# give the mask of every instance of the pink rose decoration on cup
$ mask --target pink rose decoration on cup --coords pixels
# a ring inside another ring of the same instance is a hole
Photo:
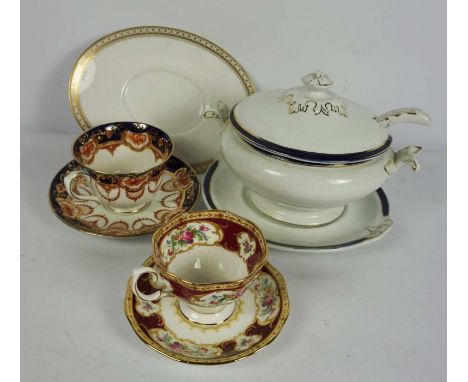
[[[163,249],[165,261],[170,262],[170,260],[179,250],[186,249],[190,246],[203,243],[204,244],[213,243],[220,239],[220,236],[216,227],[208,223],[191,223],[186,226],[172,231],[165,240],[165,248]]]
[[[185,230],[182,234],[182,239],[186,242],[190,244],[194,243],[193,242],[193,233],[191,231],[187,230]]]

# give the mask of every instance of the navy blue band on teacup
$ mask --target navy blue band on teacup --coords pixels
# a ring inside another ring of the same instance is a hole
[[[91,128],[80,135],[73,144],[72,151],[74,157],[76,161],[83,165],[80,149],[89,142],[95,138],[100,145],[115,141],[116,142],[121,141],[125,132],[129,132],[137,134],[147,133],[151,138],[151,145],[155,148],[167,159],[172,155],[173,147],[172,141],[169,135],[162,130],[154,126],[138,122],[111,122]]]

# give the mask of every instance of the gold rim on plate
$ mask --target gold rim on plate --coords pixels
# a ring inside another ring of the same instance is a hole
[[[80,83],[83,75],[87,68],[89,62],[103,49],[115,43],[126,39],[142,37],[161,36],[171,37],[190,42],[205,49],[225,62],[240,80],[245,90],[247,96],[255,93],[255,87],[248,75],[246,71],[236,59],[218,45],[198,35],[179,29],[161,26],[143,26],[124,29],[114,32],[103,37],[92,44],[82,53],[76,62],[69,77],[68,90],[69,105],[73,115],[80,127],[84,131],[93,127],[86,117],[80,102]],[[214,157],[204,161],[191,164],[197,173],[201,173],[205,171],[214,159]]]
[[[240,79],[248,95],[255,93],[255,87],[248,75],[246,71],[236,59],[223,49],[214,43],[198,35],[182,30],[174,28],[159,26],[143,26],[124,29],[114,32],[103,37],[92,44],[80,55],[73,68],[69,78],[68,88],[69,104],[72,112],[80,127],[84,130],[88,130],[92,126],[86,118],[85,114],[81,108],[80,99],[80,82],[90,60],[94,58],[102,49],[106,47],[122,40],[138,37],[158,36],[167,36],[191,42],[206,49],[223,60],[233,71]]]
[[[209,359],[196,358],[174,353],[166,349],[150,338],[141,328],[134,315],[133,308],[134,297],[131,284],[131,277],[128,282],[124,303],[124,310],[128,320],[136,334],[147,346],[169,358],[176,361],[193,364],[212,365],[228,363],[238,361],[247,357],[257,352],[272,342],[278,335],[282,329],[289,315],[289,301],[287,289],[285,281],[280,272],[273,267],[268,261],[264,266],[276,282],[281,299],[280,310],[278,314],[278,320],[272,331],[264,338],[251,348],[234,355]],[[143,264],[143,266],[152,266],[154,262],[153,256],[150,256]]]
[[[68,226],[86,234],[102,237],[125,238],[142,237],[140,236],[152,235],[157,228],[151,229],[147,231],[135,233],[130,233],[126,235],[119,235],[106,232],[105,233],[98,229],[90,226],[82,226],[79,220],[66,218],[60,210],[57,201],[60,196],[56,190],[57,184],[63,184],[63,179],[67,173],[74,170],[82,167],[79,163],[74,160],[72,160],[57,172],[50,184],[48,193],[49,207],[57,218]],[[183,212],[179,214],[190,211],[194,208],[198,201],[200,196],[200,186],[194,170],[186,163],[177,157],[171,156],[168,161],[169,164],[173,162],[176,169],[184,168],[188,169],[191,174],[191,179],[194,183],[191,188],[195,190],[195,194],[188,203]],[[113,214],[107,210],[106,213]],[[165,223],[161,222],[159,226]],[[172,172],[171,170],[167,170],[165,171]],[[178,170],[173,170],[174,172]]]

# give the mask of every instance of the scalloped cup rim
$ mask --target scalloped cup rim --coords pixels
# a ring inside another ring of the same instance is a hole
[[[153,255],[155,261],[153,267],[157,269],[165,278],[176,282],[187,288],[199,291],[205,291],[207,287],[212,287],[213,290],[224,290],[238,288],[248,285],[258,274],[267,262],[269,252],[266,240],[262,232],[258,226],[250,220],[228,211],[215,209],[214,210],[196,211],[188,211],[178,216],[166,224],[158,228],[154,233],[152,237]],[[261,256],[255,264],[252,270],[248,272],[247,276],[232,281],[216,282],[195,282],[189,281],[169,271],[167,266],[161,266],[157,260],[155,252],[157,247],[159,252],[160,240],[171,230],[177,226],[186,222],[201,220],[205,218],[213,218],[224,219],[230,221],[242,222],[242,226],[255,236],[261,247]]]
[[[74,139],[71,146],[72,156],[74,160],[89,171],[96,174],[103,175],[107,175],[125,177],[130,177],[144,174],[155,168],[162,167],[167,161],[167,160],[173,156],[174,149],[174,145],[170,136],[163,130],[155,126],[143,122],[133,121],[114,121],[95,126],[82,132],[79,136]],[[143,170],[127,172],[128,173],[109,173],[97,170],[84,163],[80,157],[75,152],[78,145],[78,141],[84,136],[98,130],[114,125],[119,125],[117,124],[132,125],[143,125],[164,138],[169,147],[169,151],[164,156],[161,162],[147,168]]]

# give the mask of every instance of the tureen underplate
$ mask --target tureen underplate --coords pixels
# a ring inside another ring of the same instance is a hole
[[[223,126],[222,119],[228,119],[228,110],[236,103],[255,91],[254,86],[243,67],[227,52],[215,44],[199,36],[182,30],[157,26],[144,26],[121,30],[105,36],[93,44],[79,57],[71,74],[69,84],[69,102],[73,115],[83,130],[112,121],[134,121],[148,123],[162,129],[170,135],[175,145],[175,155],[186,161],[198,172],[204,172],[217,153],[219,145],[219,134]]]
[[[72,171],[81,167],[76,161],[72,160],[59,171],[52,181],[49,192],[49,199],[52,209],[58,218],[66,224],[76,229],[93,235],[119,237],[132,237],[152,234],[165,220],[189,210],[195,205],[199,194],[199,183],[194,170],[180,159],[173,156],[168,160],[154,197],[149,206],[134,214],[119,214],[111,212],[98,202],[90,200],[80,200],[67,193],[63,182],[66,175]],[[85,177],[76,177],[72,183],[73,191],[77,194],[91,195],[89,180]]]
[[[250,202],[243,184],[230,169],[223,160],[217,160],[210,167],[205,176],[203,187],[203,197],[208,208],[227,210],[250,219],[261,228],[270,247],[287,251],[324,252],[348,249],[371,243],[384,237],[389,231],[393,224],[389,214],[389,205],[386,195],[381,188],[362,199],[351,202],[346,206],[343,215],[332,223],[319,227],[305,227],[284,223],[273,219],[263,214]]]
[[[165,297],[156,302],[146,302],[133,295],[130,279],[127,287],[124,306],[125,313],[133,329],[143,342],[153,349],[172,359],[183,362],[197,364],[221,364],[239,360],[253,354],[273,341],[282,329],[289,313],[289,301],[285,281],[279,272],[270,264],[266,263],[259,275],[238,301],[231,316],[222,323],[214,325],[206,325],[194,323],[187,319],[180,309],[178,299],[174,297]],[[144,276],[139,279],[139,289],[147,289],[150,293],[153,289],[148,278]],[[155,263],[152,256],[145,261],[144,266],[151,266]]]

